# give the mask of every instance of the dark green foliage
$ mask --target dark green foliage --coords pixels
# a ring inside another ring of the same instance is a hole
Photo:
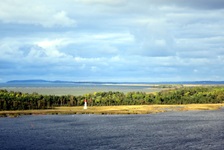
[[[92,94],[86,94],[82,96],[65,95],[61,96],[49,95],[40,95],[37,93],[28,94],[28,93],[15,92],[4,90],[0,90],[0,110],[18,110],[41,109],[47,109],[52,108],[58,106],[82,106],[84,103],[84,99],[88,99],[88,106],[102,106],[125,105],[133,105],[156,104],[181,104],[204,103],[220,103],[224,102],[224,87],[207,87],[183,87],[175,89],[163,91],[153,94],[147,94],[143,92],[130,92],[126,94],[119,92],[111,92],[113,91],[105,92],[96,92]]]

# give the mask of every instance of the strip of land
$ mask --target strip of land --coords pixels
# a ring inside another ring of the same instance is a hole
[[[96,115],[100,114],[104,115],[105,114],[146,114],[159,113],[173,111],[182,111],[203,110],[216,110],[220,109],[224,106],[223,102],[222,104],[198,104],[178,105],[134,105],[114,106],[98,106],[88,107],[88,109],[82,109],[84,108],[80,106],[78,107],[56,107],[52,109],[36,110],[26,110],[6,111],[0,111],[0,117],[16,117],[22,115],[51,115],[72,114],[96,114]]]

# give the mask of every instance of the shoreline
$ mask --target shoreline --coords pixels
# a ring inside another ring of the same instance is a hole
[[[161,91],[174,89],[184,87],[193,87],[208,86],[212,86],[214,85],[190,84],[150,84],[146,83],[132,84],[127,84],[123,83],[117,84],[106,83],[104,84],[99,84],[101,85],[95,84],[85,84],[70,86],[60,86],[64,84],[54,84],[59,86],[43,86],[46,84],[36,86],[32,85],[32,84],[28,86],[20,85],[22,86],[6,86],[6,84],[2,85],[0,85],[0,90],[17,91],[15,92],[30,93],[28,94],[36,93],[44,95],[54,95],[58,96],[67,95],[71,95],[78,96],[91,93],[98,92],[119,91],[125,93],[137,91],[141,92],[150,93],[159,92]],[[218,86],[220,85],[215,85]]]
[[[0,117],[18,117],[22,115],[73,115],[78,114],[76,115],[84,114],[105,115],[121,115],[142,114],[152,114],[168,112],[179,111],[199,111],[214,110],[218,110],[224,107],[224,106],[223,102],[219,104],[196,104],[176,105],[130,105],[110,106],[89,106],[88,109],[83,109],[83,107],[82,106],[72,107],[56,107],[52,109],[36,110],[24,110],[4,111],[0,111]]]
[[[143,87],[139,86],[134,86],[134,88],[131,88],[131,86],[124,86],[126,87],[118,86],[109,86],[108,84],[108,87],[99,87],[95,86],[91,87],[86,87],[82,86],[78,87],[3,87],[5,88],[0,87],[0,89],[10,91],[18,92],[27,93],[31,94],[35,92],[36,93],[44,95],[54,95],[58,96],[67,95],[71,95],[78,96],[91,93],[98,92],[102,92],[117,91],[125,93],[137,91],[142,92],[147,92],[145,93],[152,92],[158,92],[166,89],[164,88],[149,88],[146,86]]]

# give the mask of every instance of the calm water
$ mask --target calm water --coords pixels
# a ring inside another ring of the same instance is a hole
[[[178,112],[171,112],[158,114],[140,115],[61,115],[31,116],[24,116],[17,118],[0,118],[0,149],[67,149],[88,150],[131,149],[131,150],[138,149],[154,150],[163,149],[178,149],[183,150],[183,149],[224,150],[224,110],[219,110],[217,111],[200,111]]]
[[[61,84],[53,83],[55,84],[49,83],[42,83],[28,84],[30,83],[23,84],[19,83],[15,84],[11,83],[1,83],[0,85],[0,89],[6,89],[10,91],[18,91],[26,93],[31,93],[36,92],[40,94],[45,94],[50,95],[48,94],[55,95],[69,95],[67,94],[76,95],[82,95],[88,93],[100,92],[117,91],[123,92],[125,93],[135,91],[146,92],[150,92],[159,91],[162,89],[152,88],[148,85],[116,85],[118,84],[111,85],[91,84]]]

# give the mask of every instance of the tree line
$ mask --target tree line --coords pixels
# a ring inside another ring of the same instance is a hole
[[[138,105],[161,104],[181,104],[204,103],[220,103],[224,102],[224,87],[213,87],[207,86],[209,87],[182,87],[180,88],[167,90],[155,93],[135,92],[130,92],[126,93],[109,91],[110,92],[98,92],[87,94],[81,96],[67,95],[60,96],[52,95],[43,95],[36,93],[29,94],[27,93],[16,92],[4,90],[0,90],[0,110],[19,110],[42,109],[50,109],[55,107],[64,106],[83,106],[85,98],[88,102],[88,106],[103,106],[126,105]]]

